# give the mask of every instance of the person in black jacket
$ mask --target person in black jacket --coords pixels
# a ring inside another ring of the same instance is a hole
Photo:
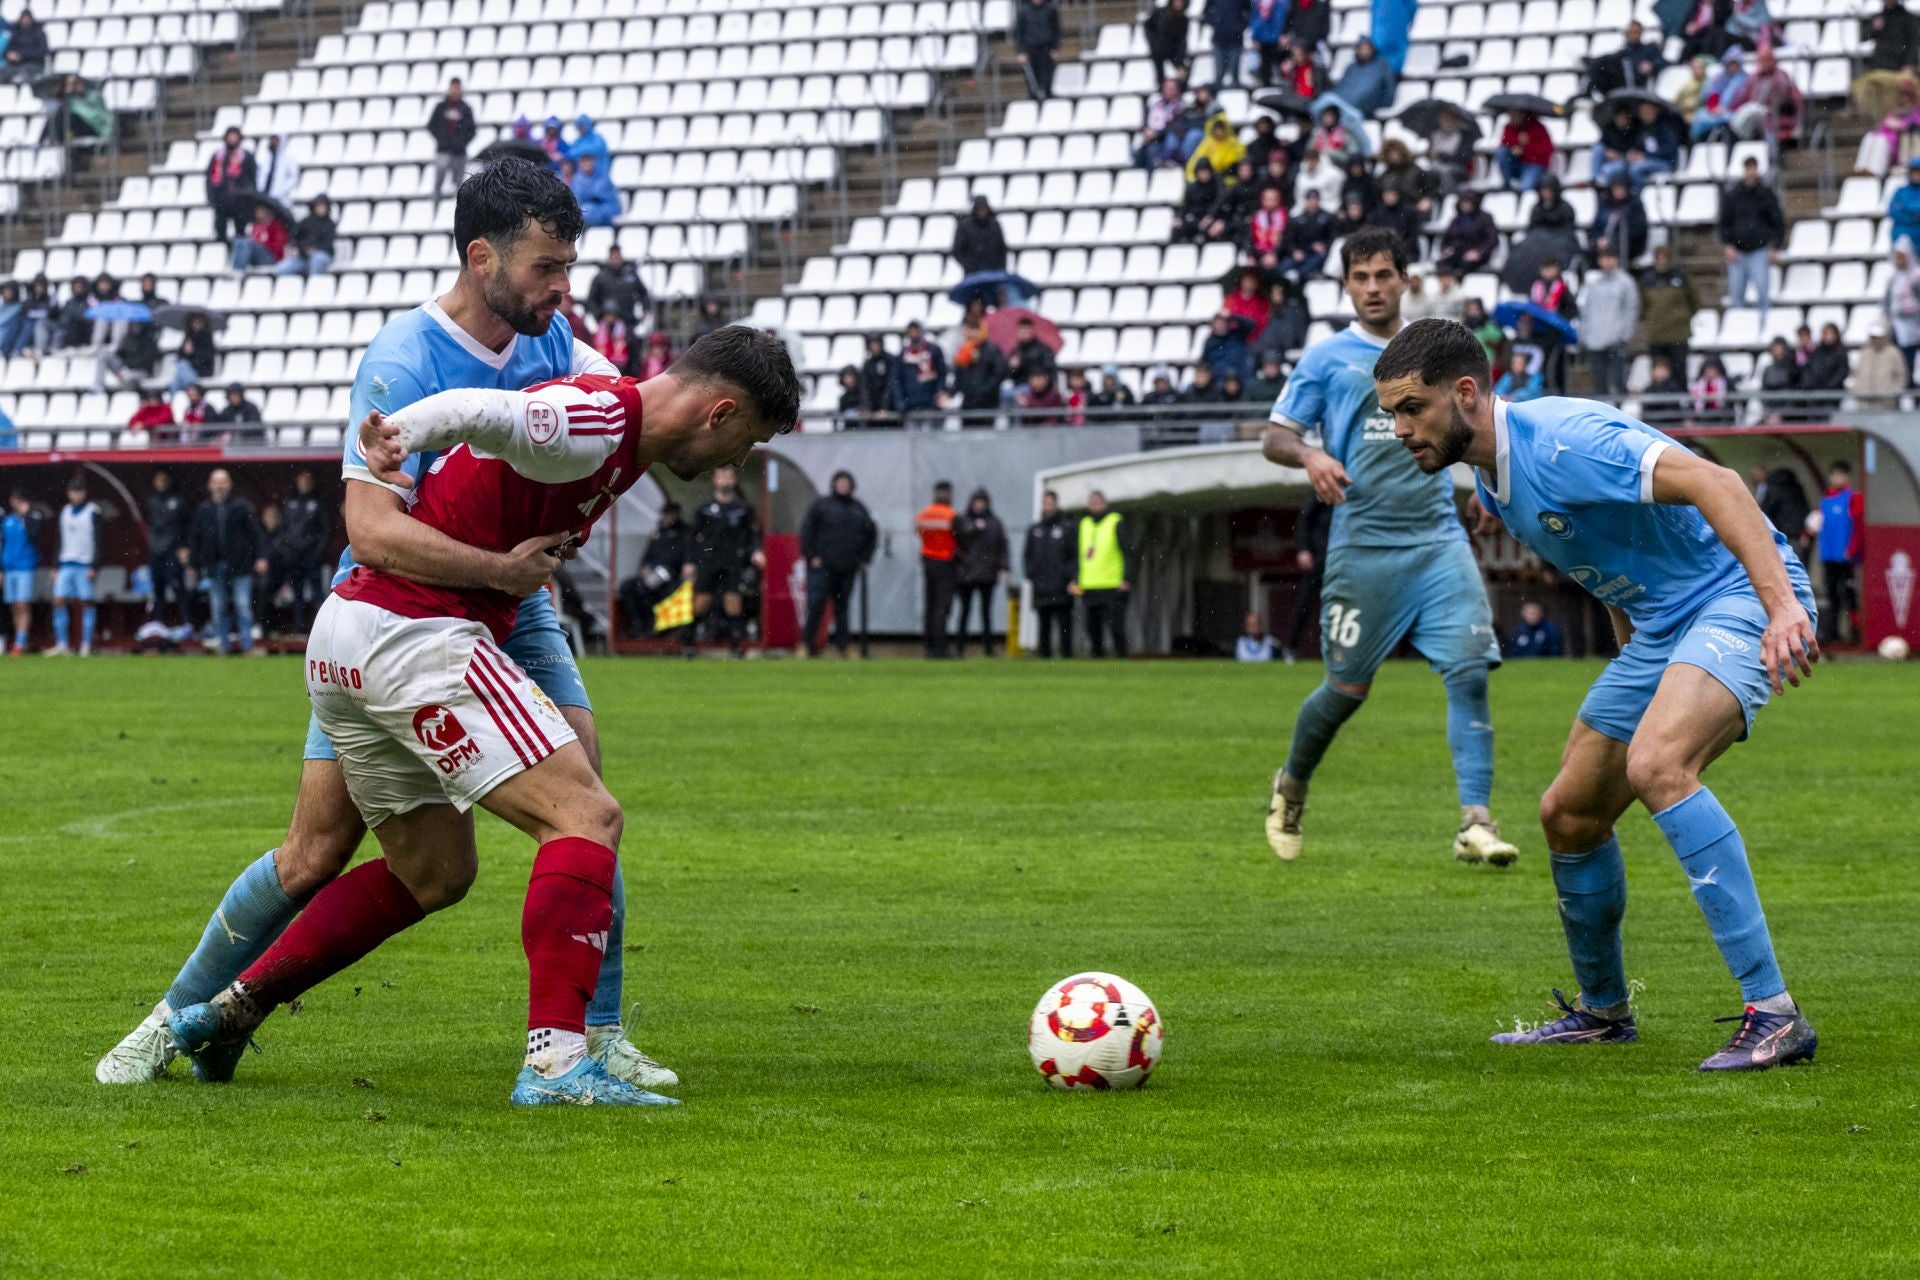
[[[1298,571],[1293,608],[1287,634],[1282,646],[1284,662],[1292,664],[1308,628],[1318,615],[1333,509],[1312,493],[1298,513],[1295,532],[1296,564]]]
[[[637,265],[627,260],[621,247],[616,244],[609,247],[605,264],[594,277],[589,289],[586,310],[590,315],[601,316],[611,309],[631,327],[639,325],[642,319],[652,308],[651,294],[641,277]]]
[[[1884,0],[1883,10],[1860,19],[1860,35],[1862,42],[1872,45],[1865,58],[1866,71],[1896,73],[1913,66],[1920,53],[1920,20],[1898,0]]]
[[[1201,159],[1195,164],[1193,179],[1187,184],[1177,211],[1171,238],[1173,242],[1201,243],[1222,237],[1229,230],[1220,212],[1226,193],[1209,160]]]
[[[683,510],[677,502],[668,500],[661,507],[658,524],[642,555],[637,573],[619,584],[618,599],[628,636],[648,637],[656,632],[654,608],[674,592],[682,581],[682,567],[692,559],[692,544],[689,530],[683,519]]]
[[[282,504],[281,548],[286,578],[292,589],[292,628],[297,633],[304,633],[311,617],[325,597],[327,589],[325,569],[332,529],[332,508],[317,494],[313,473],[303,470],[295,476],[296,493]]]
[[[1028,528],[1023,551],[1023,574],[1031,586],[1031,598],[1038,622],[1038,657],[1050,660],[1054,655],[1054,637],[1058,635],[1060,656],[1065,659],[1073,657],[1073,597],[1070,589],[1077,579],[1077,526],[1060,511],[1057,494],[1050,489],[1043,494],[1040,520]]]
[[[30,83],[43,76],[50,54],[49,40],[32,11],[24,8],[14,22],[0,62],[0,83]]]
[[[445,98],[432,110],[426,127],[435,142],[434,191],[437,199],[450,185],[456,191],[464,177],[469,148],[476,134],[475,118],[470,105],[464,102],[462,84],[458,77],[449,81]]]
[[[308,216],[297,223],[293,229],[287,254],[275,269],[277,275],[301,275],[324,274],[330,269],[335,254],[337,225],[332,215],[330,199],[324,195],[318,195],[310,202]]]
[[[1742,178],[1723,189],[1717,229],[1728,264],[1728,305],[1743,308],[1750,288],[1757,295],[1756,304],[1763,320],[1770,306],[1770,266],[1784,245],[1786,227],[1783,210],[1775,192],[1761,181],[1757,160],[1749,156],[1744,163]]]
[[[176,354],[176,362],[169,390],[173,394],[177,394],[193,383],[208,384],[213,378],[218,368],[219,348],[207,314],[196,312],[187,317],[183,338]],[[208,419],[217,421],[218,410],[213,410]]]
[[[869,425],[898,425],[899,404],[896,398],[898,358],[886,350],[884,335],[872,333],[866,337],[866,357],[860,368],[861,414]]]
[[[1043,101],[1051,97],[1056,54],[1061,42],[1061,21],[1055,0],[1028,0],[1017,8],[1012,41],[1026,70],[1034,100]]]
[[[70,283],[70,293],[56,312],[56,349],[86,348],[92,341],[94,322],[86,313],[95,304],[90,284],[85,277],[76,276]]]
[[[151,589],[148,611],[152,618],[166,624],[169,596],[175,604],[180,625],[192,625],[185,579],[187,564],[189,510],[186,499],[173,489],[170,472],[156,469],[152,477],[152,489],[143,505],[149,548],[148,555]]]
[[[695,652],[696,631],[705,619],[710,635],[716,628],[727,637],[732,657],[743,657],[748,625],[744,604],[749,594],[757,594],[758,576],[766,566],[756,514],[739,494],[736,470],[722,466],[713,471],[713,498],[697,510],[691,538],[691,558],[683,566],[683,576],[694,582],[694,625],[687,630],[685,652],[690,658]],[[708,619],[716,597],[721,605],[722,616],[717,625]]]
[[[261,554],[262,532],[251,503],[233,495],[231,475],[224,469],[216,469],[208,478],[208,499],[202,502],[194,514],[189,537],[188,590],[204,584],[213,613],[209,646],[217,651],[229,649],[229,627],[232,633],[231,651],[243,653],[251,650],[253,636],[252,591],[253,574],[267,572],[269,567]]]
[[[965,275],[983,272],[1003,272],[1007,270],[1008,250],[1002,230],[987,198],[982,194],[974,198],[971,213],[957,222],[951,253]]]
[[[1031,317],[1021,317],[1016,324],[1016,344],[1008,360],[1008,377],[1016,383],[1024,383],[1034,372],[1044,372],[1050,375],[1057,372],[1057,363],[1053,349],[1038,337]]]
[[[1206,0],[1202,19],[1211,29],[1214,58],[1214,80],[1216,88],[1239,87],[1245,56],[1245,36],[1251,17],[1251,0]]]
[[[867,509],[854,495],[855,479],[844,469],[833,476],[830,493],[815,500],[804,517],[799,536],[800,552],[807,565],[807,607],[804,637],[807,654],[817,657],[822,650],[820,635],[828,603],[834,608],[832,643],[844,658],[849,652],[851,615],[850,601],[855,580],[870,562],[877,544],[877,529]]]
[[[213,212],[216,238],[223,244],[230,244],[237,235],[243,235],[256,207],[258,170],[255,155],[244,147],[242,130],[230,126],[224,133],[224,145],[211,159],[206,177],[208,203]]]
[[[999,347],[988,338],[983,323],[967,334],[954,356],[953,388],[960,401],[963,427],[992,427],[994,422],[993,416],[1000,407],[1004,387],[1011,375],[1009,361]]]
[[[985,656],[993,657],[994,647],[992,631],[994,588],[1009,576],[1009,545],[1004,525],[992,511],[988,492],[982,487],[971,494],[967,511],[955,518],[957,623],[955,627],[956,655],[964,658],[967,626],[973,601],[978,598],[980,607],[981,645]]]
[[[1141,23],[1149,56],[1154,63],[1154,83],[1161,84],[1169,77],[1184,78],[1189,61],[1190,20],[1187,0],[1166,0],[1165,4],[1153,9]]]
[[[264,420],[260,408],[246,398],[244,385],[232,382],[226,389],[226,404],[208,415],[207,422],[243,427],[249,424],[259,424]]]

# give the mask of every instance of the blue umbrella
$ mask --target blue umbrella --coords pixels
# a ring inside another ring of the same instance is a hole
[[[1013,273],[1001,271],[974,272],[964,277],[949,293],[950,300],[963,307],[975,296],[982,297],[991,304],[999,304],[999,291],[1003,288],[1007,291],[1006,305],[1022,305],[1027,299],[1037,296],[1040,288],[1027,278]]]
[[[87,318],[107,322],[150,322],[152,318],[151,310],[147,304],[121,300],[115,300],[90,305],[86,312]]]
[[[1358,154],[1370,157],[1373,153],[1373,146],[1366,129],[1367,119],[1356,107],[1334,93],[1323,93],[1311,103],[1310,110],[1316,123],[1321,113],[1329,106],[1340,111],[1342,122],[1352,139]]]
[[[1574,326],[1556,313],[1530,301],[1509,301],[1498,304],[1494,312],[1494,322],[1504,327],[1513,327],[1521,316],[1529,316],[1539,325],[1552,329],[1569,345],[1578,341],[1578,334]]]

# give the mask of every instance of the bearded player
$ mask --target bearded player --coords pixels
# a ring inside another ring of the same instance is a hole
[[[436,586],[361,565],[335,590],[317,616],[308,647],[307,685],[317,718],[336,748],[347,791],[383,851],[322,889],[270,949],[217,998],[169,1014],[165,1024],[181,1052],[236,1055],[267,1014],[445,904],[436,888],[450,860],[473,870],[472,806],[484,807],[538,842],[521,924],[531,981],[526,1058],[510,1100],[519,1105],[664,1105],[673,1101],[614,1078],[588,1048],[585,1019],[612,921],[611,895],[622,816],[560,711],[502,650],[522,602],[509,591]],[[583,376],[541,384],[524,392],[460,390],[433,395],[363,429],[365,467],[378,480],[408,489],[407,457],[436,452],[409,516],[465,544],[501,551],[553,529],[554,545],[583,543],[598,517],[655,462],[684,478],[739,459],[797,420],[800,391],[788,352],[777,337],[742,326],[727,326],[704,337],[663,374],[648,380]]]
[[[1373,364],[1401,326],[1401,301],[1406,285],[1407,252],[1397,235],[1385,229],[1365,229],[1347,238],[1342,249],[1343,282],[1358,319],[1350,327],[1312,346],[1289,377],[1266,432],[1262,452],[1269,461],[1304,469],[1318,497],[1334,508],[1322,591],[1321,646],[1327,676],[1299,708],[1287,762],[1275,775],[1266,828],[1273,851],[1285,861],[1299,857],[1309,781],[1342,726],[1362,706],[1378,668],[1408,636],[1444,681],[1448,707],[1447,732],[1461,809],[1452,852],[1461,861],[1510,866],[1519,851],[1500,836],[1489,807],[1493,776],[1493,735],[1487,677],[1500,658],[1484,586],[1454,503],[1452,480],[1443,474],[1423,475],[1392,436],[1392,425],[1375,400]]]
[[[1813,1059],[1818,1037],[1791,997],[1777,962],[1740,831],[1700,774],[1739,739],[1784,679],[1795,686],[1817,658],[1812,591],[1803,567],[1738,477],[1608,404],[1562,397],[1512,404],[1491,395],[1487,356],[1470,330],[1455,321],[1426,319],[1404,328],[1377,361],[1378,401],[1393,417],[1395,433],[1422,471],[1438,475],[1460,461],[1474,467],[1481,502],[1521,542],[1606,604],[1622,647],[1586,695],[1540,809],[1563,926],[1580,992],[1577,1008],[1555,992],[1562,1015],[1539,1027],[1494,1036],[1502,1044],[1621,1043],[1638,1040],[1621,956],[1626,874],[1614,823],[1638,799],[1671,845],[1745,1005],[1731,1040],[1700,1064],[1701,1071],[1755,1070]]]
[[[357,424],[452,387],[516,389],[574,373],[615,374],[606,359],[575,339],[559,308],[584,222],[570,190],[543,166],[507,159],[463,181],[455,203],[454,238],[461,257],[460,275],[449,293],[387,324],[369,345],[354,379],[351,420]],[[208,1000],[260,956],[312,896],[345,868],[366,833],[341,777],[334,748],[316,719],[309,725],[300,785],[289,830],[280,845],[257,859],[233,882],[161,1002],[95,1069],[101,1083],[142,1083],[163,1073],[175,1052],[162,1023],[170,1011]],[[500,646],[558,706],[596,771],[599,766],[597,735],[588,696],[545,587],[555,565],[545,538],[498,550],[463,544],[407,514],[404,489],[377,480],[365,466],[355,429],[345,443],[346,515],[350,545],[336,583],[359,561],[424,584],[501,590],[524,600],[513,632]],[[671,1087],[678,1077],[633,1046],[622,1027],[624,891],[616,871],[613,924],[588,1022],[590,1043],[615,1076],[649,1088]],[[466,893],[465,864],[456,859],[445,867],[431,891],[444,904]],[[215,1052],[195,1058],[194,1072],[201,1080],[227,1080],[234,1066]],[[408,462],[408,475],[417,475],[429,458],[423,453]]]

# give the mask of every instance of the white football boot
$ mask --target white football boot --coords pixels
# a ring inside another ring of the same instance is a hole
[[[618,1024],[587,1027],[587,1052],[589,1057],[602,1062],[609,1075],[646,1090],[670,1088],[680,1083],[677,1074],[640,1050],[626,1036],[624,1028]]]
[[[165,1017],[173,1011],[163,999],[155,1006],[150,1014],[97,1064],[95,1073],[97,1082],[104,1084],[148,1084],[165,1073],[177,1050],[164,1024]]]
[[[1470,863],[1484,863],[1499,867],[1509,866],[1516,861],[1519,853],[1518,848],[1501,837],[1497,823],[1474,821],[1463,825],[1453,843],[1453,854],[1457,860]]]
[[[1267,837],[1275,854],[1284,861],[1294,861],[1300,856],[1303,842],[1301,827],[1308,786],[1291,778],[1282,769],[1274,775],[1273,789],[1265,825]]]

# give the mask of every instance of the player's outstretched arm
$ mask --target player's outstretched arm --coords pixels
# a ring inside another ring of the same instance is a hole
[[[1811,620],[1795,593],[1773,537],[1773,530],[1738,474],[1680,448],[1665,448],[1654,461],[1651,493],[1657,503],[1696,506],[1727,548],[1739,559],[1770,618],[1762,638],[1762,660],[1776,694],[1783,692],[1782,679],[1797,687],[1803,674],[1809,676],[1819,653]]]
[[[549,552],[568,535],[554,534],[527,540],[509,552],[497,553],[465,544],[407,514],[401,496],[378,484],[349,482],[343,510],[355,561],[430,586],[494,589],[522,598],[545,585],[560,561]]]
[[[362,446],[377,476],[376,453],[383,464],[396,450],[400,455],[443,450],[462,443],[503,461],[524,477],[542,483],[561,483],[590,477],[619,445],[628,427],[626,405],[611,391],[559,381],[530,391],[464,388],[442,391],[413,403],[386,418],[371,440],[363,430]]]

